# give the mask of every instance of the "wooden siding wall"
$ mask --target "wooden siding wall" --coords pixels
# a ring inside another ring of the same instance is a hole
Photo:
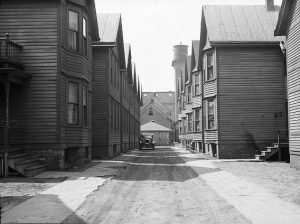
[[[203,86],[202,84],[203,92],[202,90],[203,96],[203,102],[205,102],[209,99],[214,99],[215,105],[214,103],[215,109],[215,115],[214,119],[215,123],[215,128],[211,130],[205,129],[204,127],[204,133],[203,131],[204,137],[204,143],[210,144],[211,143],[218,143],[218,132],[217,130],[219,125],[218,114],[218,100],[217,91],[218,81],[217,64],[217,58],[216,49],[214,48],[215,49],[208,50],[204,53],[202,58],[203,62],[203,69],[204,67],[207,73],[208,70],[206,65],[207,59],[207,55],[212,53],[213,55],[213,69],[214,79],[207,81],[204,82],[203,76],[207,74],[201,73],[203,74],[202,78]],[[206,123],[202,119],[202,124]],[[203,115],[204,111],[202,109],[202,117]]]
[[[262,149],[266,146],[271,145],[276,139],[276,133],[275,129],[285,129],[284,76],[284,63],[282,54],[279,46],[274,47],[270,47],[244,48],[240,47],[232,48],[219,48],[217,51],[218,75],[218,104],[220,110],[218,115],[219,121],[219,158],[249,158],[253,157],[257,148]],[[280,117],[278,113],[282,113]]]
[[[86,147],[91,146],[92,142],[91,141],[92,137],[91,132],[91,122],[89,122],[87,127],[83,127],[82,104],[82,91],[83,85],[87,86],[88,92],[88,104],[89,106],[92,100],[91,96],[92,86],[92,45],[90,27],[90,21],[84,7],[86,1],[82,0],[74,2],[77,4],[68,3],[67,1],[60,1],[60,13],[61,17],[60,20],[61,24],[60,31],[60,55],[59,55],[61,63],[59,67],[59,75],[61,76],[59,101],[64,103],[60,103],[60,124],[62,125],[60,130],[61,136],[61,144],[63,148],[74,147]],[[79,83],[79,125],[69,125],[66,120],[67,116],[67,100],[68,96],[66,91],[68,88],[68,82],[70,81]],[[73,10],[79,13],[79,48],[77,52],[69,48],[68,43],[68,13],[69,9]],[[87,56],[83,55],[82,34],[82,17],[87,18],[87,28],[88,32],[87,41]],[[88,118],[91,118],[91,107],[88,107]]]
[[[293,13],[291,17],[292,18],[290,28],[287,35],[287,59],[288,81],[288,92],[289,114],[289,131],[290,137],[289,141],[290,153],[290,161],[292,167],[300,167],[300,116],[299,112],[300,108],[300,55],[300,37],[299,33],[300,27],[300,1],[296,1],[295,7]]]
[[[172,128],[171,126],[171,122],[169,118],[168,119],[167,114],[164,114],[157,109],[154,105],[148,104],[150,105],[148,105],[140,111],[141,115],[140,124],[143,125],[153,120],[155,120],[156,123],[161,125],[167,128]],[[153,108],[153,116],[149,115],[149,107],[152,106]]]
[[[109,125],[109,105],[108,88],[109,76],[108,78],[109,70],[109,48],[93,48],[93,83],[92,87],[93,91],[92,106],[92,140],[93,144],[92,151],[92,158],[109,158],[108,150],[109,138],[108,131]]]
[[[2,36],[6,33],[10,33],[10,39],[23,46],[22,61],[25,67],[25,73],[31,77],[24,83],[23,89],[17,86],[12,88],[11,101],[11,118],[14,122],[13,126],[11,132],[11,143],[14,145],[19,145],[26,148],[50,148],[57,147],[57,116],[58,112],[57,105],[57,71],[58,67],[57,63],[58,49],[57,51],[58,33],[57,29],[58,25],[58,6],[56,1],[46,1],[48,0],[36,1],[10,0],[3,2],[0,8],[0,35]],[[1,109],[5,105],[1,103],[0,105]]]

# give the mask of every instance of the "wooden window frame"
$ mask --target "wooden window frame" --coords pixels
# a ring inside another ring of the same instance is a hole
[[[203,110],[203,115],[204,127],[207,130],[215,130],[216,128],[216,98],[209,98],[204,101]],[[214,103],[213,114],[209,114],[209,103]],[[213,117],[213,123],[211,123],[212,119]]]
[[[82,29],[83,45],[83,55],[87,57],[88,53],[88,24],[87,20],[83,15],[82,20]],[[84,29],[85,27],[85,31]]]
[[[200,79],[201,81],[200,77],[200,73],[196,73],[194,76],[194,95],[197,96],[201,95],[201,90]],[[198,87],[199,91],[197,91],[197,87]],[[197,80],[197,76],[198,78],[198,83]]]
[[[153,106],[149,106],[148,110],[148,114],[149,116],[153,116]]]
[[[202,125],[201,121],[202,115],[201,111],[202,112],[201,108],[195,108],[194,111],[194,132],[201,132],[202,130],[202,126],[200,125]],[[197,111],[198,113],[198,118],[197,115]],[[199,128],[196,127],[200,126],[199,127]]]
[[[187,113],[187,132],[193,132],[193,120],[192,113]]]
[[[79,20],[80,16],[80,12],[77,11],[72,9],[68,9],[68,45],[69,49],[70,49],[77,52],[79,51],[79,39],[80,25],[80,21],[79,23],[80,19]],[[70,29],[70,13],[74,13],[77,14],[77,29],[78,29],[77,31],[72,29]],[[75,49],[71,44],[70,37],[71,33],[75,34],[76,39],[75,42],[75,46],[76,44]]]
[[[67,123],[70,125],[79,125],[79,110],[80,112],[79,106],[80,108],[79,99],[79,82],[73,81],[69,81],[67,82],[68,88],[68,92],[67,109]],[[71,102],[70,101],[70,85],[71,83],[77,85],[77,103]],[[75,108],[77,108],[76,111],[77,111],[76,114],[75,122],[73,122],[73,118],[71,123],[70,120],[70,104],[74,108],[74,104],[76,106]]]
[[[87,127],[88,125],[88,87],[86,85],[82,85],[82,123],[84,127]]]

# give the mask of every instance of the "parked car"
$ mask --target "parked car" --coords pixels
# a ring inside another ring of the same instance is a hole
[[[139,150],[146,149],[150,149],[154,150],[155,148],[155,141],[153,140],[154,134],[150,133],[146,133],[148,134],[144,134],[140,136],[139,143]]]

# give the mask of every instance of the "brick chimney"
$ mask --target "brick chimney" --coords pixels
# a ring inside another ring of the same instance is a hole
[[[267,11],[274,11],[275,9],[274,4],[274,0],[265,0],[265,5],[267,9]]]

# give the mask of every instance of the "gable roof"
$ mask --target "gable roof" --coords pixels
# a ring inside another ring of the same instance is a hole
[[[121,21],[121,15],[119,14],[98,14],[97,16],[98,22],[100,41],[100,42],[105,43],[114,43],[117,41],[117,37],[119,28],[119,25]]]
[[[185,66],[186,66],[185,73],[185,84],[191,84],[191,57],[189,54],[187,57],[186,55]]]
[[[274,32],[279,12],[279,7],[275,6],[275,11],[267,11],[266,6],[203,6],[202,11],[206,26],[208,39],[211,44],[224,44],[247,43],[251,44],[258,43],[278,43],[284,39],[281,37],[274,37]]]
[[[158,131],[171,132],[172,130],[161,125],[154,122],[149,122],[145,124],[140,127],[141,132],[146,131]]]
[[[192,71],[197,70],[198,66],[199,58],[199,53],[200,41],[198,40],[193,40],[192,43],[192,51],[191,58],[192,56],[191,61],[191,67]]]
[[[87,1],[88,3],[88,10],[91,20],[91,27],[92,41],[98,41],[100,40],[99,35],[98,24],[96,11],[95,4],[95,0],[90,0],[92,1]],[[1,5],[1,0],[0,3]]]
[[[294,0],[283,0],[279,14],[279,15],[275,31],[274,30],[274,35],[277,36],[285,36],[287,35],[288,25],[290,20],[292,16],[293,5],[294,5],[296,1]]]
[[[131,55],[131,45],[128,43],[124,43],[124,47],[125,57],[126,66],[128,66],[128,63],[130,59]]]

